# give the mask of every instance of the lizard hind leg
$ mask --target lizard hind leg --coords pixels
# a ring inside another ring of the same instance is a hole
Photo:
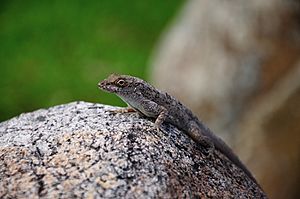
[[[213,153],[215,149],[215,147],[212,140],[208,137],[204,135],[199,127],[195,122],[191,122],[189,125],[187,134],[197,143],[195,144],[198,144],[205,147],[207,151],[208,156],[212,156]]]

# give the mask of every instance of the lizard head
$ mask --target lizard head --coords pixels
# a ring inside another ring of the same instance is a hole
[[[158,92],[153,86],[149,84],[145,81],[136,77],[125,75],[120,75],[112,74],[107,78],[100,82],[99,81],[98,87],[103,90],[107,92],[116,94],[119,97],[131,107],[135,109],[146,115],[149,113],[144,111],[144,106],[143,102],[144,100],[148,100],[156,97],[156,95]],[[151,116],[149,117],[152,117],[152,113]]]
[[[123,94],[126,92],[131,93],[135,92],[138,87],[139,84],[142,80],[132,76],[124,75],[111,74],[109,77],[104,80],[100,82],[99,81],[98,87],[103,90],[111,93],[122,94]]]

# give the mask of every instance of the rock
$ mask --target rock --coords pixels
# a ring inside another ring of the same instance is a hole
[[[20,198],[31,197],[36,198],[40,197],[49,198],[72,198],[76,197],[91,198],[191,198],[197,197],[202,198],[212,197],[217,198],[266,198],[264,192],[239,169],[232,164],[229,160],[217,151],[209,159],[205,153],[205,149],[195,145],[187,136],[169,124],[164,124],[158,133],[154,127],[153,121],[140,116],[136,113],[117,114],[110,111],[119,108],[117,107],[81,102],[75,102],[68,104],[62,105],[23,114],[7,121],[0,123],[0,198]]]

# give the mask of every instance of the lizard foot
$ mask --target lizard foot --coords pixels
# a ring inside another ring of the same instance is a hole
[[[215,149],[213,142],[207,137],[205,136],[201,136],[201,140],[199,140],[199,144],[200,144],[206,148],[206,152],[208,157],[212,157],[213,153]]]
[[[215,148],[214,145],[213,140],[206,136],[201,132],[201,128],[199,127],[197,123],[193,122],[192,121],[189,125],[188,131],[186,132],[196,143],[196,144],[200,145],[205,148],[209,158],[210,157],[211,157],[213,153]]]
[[[124,113],[135,112],[135,110],[129,107],[125,108],[112,110],[109,110],[109,112],[114,113]]]
[[[160,132],[160,125],[159,125],[155,123],[153,128],[155,129],[153,130],[157,130],[155,131]]]

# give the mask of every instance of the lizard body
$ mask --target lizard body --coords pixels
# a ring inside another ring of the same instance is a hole
[[[216,148],[221,152],[232,162],[241,169],[256,183],[257,183],[255,179],[250,172],[233,152],[229,146],[217,136],[212,133],[210,129],[205,126],[190,110],[179,101],[165,92],[160,91],[145,81],[136,77],[125,75],[118,75],[112,74],[106,79],[102,81],[98,84],[99,88],[105,91],[116,94],[132,108],[138,112],[148,117],[155,118],[155,124],[158,129],[163,122],[167,122],[170,123],[186,133],[190,137],[198,144],[208,146],[210,155],[214,148]]]

